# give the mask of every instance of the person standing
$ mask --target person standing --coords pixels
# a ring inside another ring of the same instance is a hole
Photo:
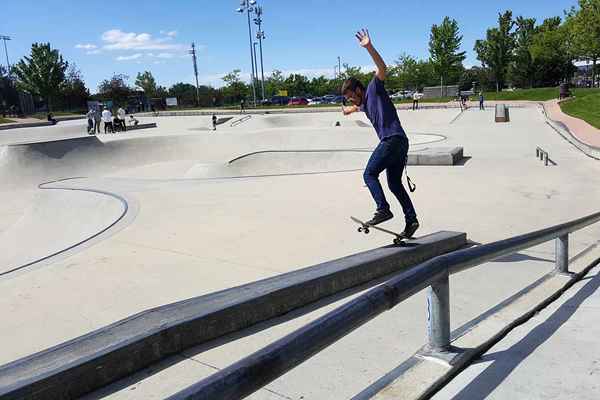
[[[94,111],[91,107],[86,115],[87,117],[87,133],[91,135],[92,134],[94,134]]]
[[[94,108],[94,134],[99,134],[100,132],[100,127],[102,118],[101,117],[101,113],[99,109],[100,108]]]
[[[242,115],[245,111],[245,101],[243,98],[240,103],[240,112]]]
[[[413,111],[416,110],[418,110],[419,106],[419,94],[417,90],[415,90],[415,92],[413,94],[413,105],[412,107]]]
[[[121,107],[120,106],[117,112],[117,113],[119,117],[119,121],[122,129],[124,131],[126,131],[126,122],[125,124],[126,118],[126,114],[125,110]]]
[[[213,113],[212,118],[213,131],[216,131],[217,123],[217,118],[215,114],[214,115]]]
[[[480,91],[479,96],[479,106],[480,110],[485,110],[484,103],[484,96],[482,91]]]
[[[104,109],[102,113],[102,120],[104,124],[104,132],[106,135],[107,131],[113,134],[112,118],[112,114],[110,110],[109,111],[107,107],[104,107]]]
[[[363,175],[364,180],[376,204],[377,208],[373,218],[366,224],[377,225],[394,217],[386,200],[379,178],[380,173],[386,170],[388,186],[400,203],[404,213],[406,225],[402,235],[411,238],[419,227],[416,212],[411,200],[402,183],[403,172],[406,165],[409,142],[406,134],[400,122],[397,111],[386,90],[384,83],[386,76],[387,66],[371,42],[368,30],[364,29],[356,34],[360,46],[367,50],[376,66],[376,72],[366,89],[358,79],[351,77],[342,84],[342,95],[353,105],[341,107],[345,116],[362,110],[372,123],[379,138],[380,142],[370,157]]]

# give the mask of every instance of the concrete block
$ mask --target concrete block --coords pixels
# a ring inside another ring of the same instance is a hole
[[[495,110],[495,122],[498,123],[510,122],[509,111],[509,107],[504,104],[497,104]]]
[[[456,164],[463,159],[463,147],[441,147],[439,148],[430,148],[420,151],[412,153],[409,153],[407,161],[408,165],[419,165],[442,166],[451,166]]]

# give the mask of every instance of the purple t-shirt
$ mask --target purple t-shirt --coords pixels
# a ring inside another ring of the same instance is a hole
[[[405,132],[400,123],[396,108],[386,92],[383,81],[374,76],[367,88],[361,109],[366,115],[373,125],[380,140],[396,135],[402,136],[406,136]]]

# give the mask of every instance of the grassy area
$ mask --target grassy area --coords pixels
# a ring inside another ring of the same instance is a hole
[[[15,122],[15,121],[1,117],[0,118],[0,124],[12,123]]]
[[[600,89],[588,89],[577,93],[575,98],[561,103],[561,108],[563,112],[571,116],[582,119],[600,130]]]
[[[498,93],[494,92],[485,92],[484,95],[485,99],[491,101],[497,100],[502,101],[520,100],[539,101],[546,101],[559,98],[559,87],[550,87],[548,88],[520,89],[513,91],[503,91]],[[574,96],[578,97],[587,95],[588,93],[592,93],[599,90],[597,89],[578,89],[576,88],[571,90]]]

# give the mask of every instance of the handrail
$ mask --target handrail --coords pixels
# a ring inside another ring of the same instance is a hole
[[[442,255],[420,264],[404,272],[375,288],[245,358],[173,395],[168,399],[238,399],[249,395],[308,359],[312,356],[385,311],[390,309],[425,288],[430,287],[428,295],[428,317],[429,347],[433,353],[445,353],[450,347],[449,293],[448,278],[450,274],[461,272],[487,262],[551,240],[556,238],[556,273],[568,275],[568,234],[600,221],[600,212],[582,218],[548,228],[479,246]]]

